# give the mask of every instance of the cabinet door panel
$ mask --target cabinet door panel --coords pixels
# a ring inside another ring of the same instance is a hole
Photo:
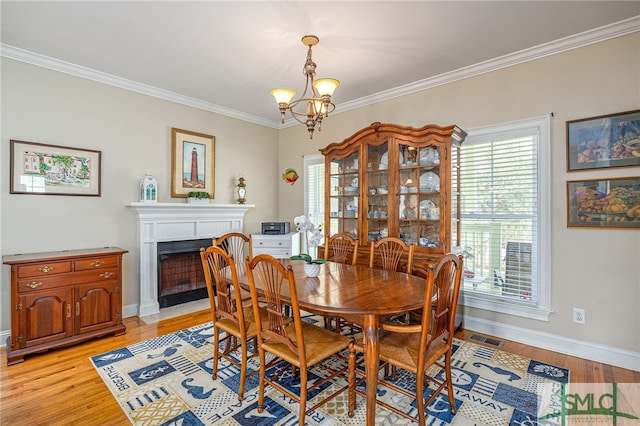
[[[76,334],[88,332],[117,324],[120,319],[121,301],[120,288],[116,281],[111,282],[95,283],[78,286],[76,290],[74,311],[76,330]]]
[[[19,347],[23,348],[41,344],[71,336],[73,332],[73,322],[71,306],[73,293],[71,289],[58,289],[45,292],[36,292],[20,296],[20,331],[17,339]]]

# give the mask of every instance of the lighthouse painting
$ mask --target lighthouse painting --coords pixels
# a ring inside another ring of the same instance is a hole
[[[172,168],[172,197],[186,197],[188,192],[197,191],[209,192],[210,198],[214,198],[214,159],[215,137],[208,135],[172,128],[173,161]]]

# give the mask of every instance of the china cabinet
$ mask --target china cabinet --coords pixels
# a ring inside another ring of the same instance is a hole
[[[428,259],[451,251],[453,245],[460,246],[455,239],[459,233],[459,148],[467,134],[455,125],[444,127],[430,124],[420,128],[376,122],[360,130],[341,142],[333,143],[320,150],[325,157],[325,222],[330,235],[345,231],[358,240],[359,263],[368,256],[370,243],[386,236],[397,237],[415,246],[415,259]]]
[[[69,345],[108,334],[122,335],[127,330],[122,322],[122,256],[128,251],[115,247],[23,254],[3,256],[3,263],[11,266],[11,335],[7,340],[7,365],[22,362],[25,355]]]

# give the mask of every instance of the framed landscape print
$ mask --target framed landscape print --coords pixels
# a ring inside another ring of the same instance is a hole
[[[640,110],[630,111],[570,121],[566,123],[567,143],[567,151],[568,171],[640,165]]]
[[[567,181],[568,217],[568,227],[628,228],[640,228],[640,176],[611,179],[606,179],[571,181]]]
[[[37,194],[48,195],[101,196],[101,151],[60,146],[14,140],[10,140],[10,194]]]
[[[185,198],[189,192],[208,192],[210,198],[214,199],[214,183],[215,137],[210,135],[172,128],[172,197]]]

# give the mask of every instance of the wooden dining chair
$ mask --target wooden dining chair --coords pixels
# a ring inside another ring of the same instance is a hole
[[[345,264],[355,265],[357,261],[358,247],[357,241],[348,233],[339,233],[330,236],[326,240],[324,251],[324,259],[333,262]],[[344,326],[348,326],[350,330],[351,334],[361,331],[361,327],[355,324],[345,322],[345,320],[339,317],[324,317],[325,328],[333,331],[340,332]]]
[[[246,378],[257,373],[257,370],[247,375],[248,359],[257,356],[256,343],[257,330],[255,317],[266,320],[267,314],[262,308],[254,312],[252,305],[243,305],[243,301],[238,280],[236,265],[233,255],[216,246],[212,246],[206,249],[201,248],[200,252],[211,309],[214,332],[214,350],[212,378],[216,380],[219,359],[223,358],[240,369],[241,374],[238,393],[238,400],[243,401],[244,390]],[[241,361],[239,364],[230,354],[240,349]],[[253,353],[248,355],[248,343],[253,340]],[[221,330],[225,332],[225,336],[221,339]]]
[[[401,239],[393,237],[384,237],[377,241],[371,241],[369,267],[397,271],[401,271],[401,261],[404,255],[408,255],[406,265],[403,271],[409,273],[412,269],[414,245],[408,245]]]
[[[357,261],[358,246],[356,241],[349,233],[339,233],[330,236],[326,241],[324,251],[324,259],[339,263],[355,265]]]
[[[273,256],[266,254],[260,254],[247,261],[247,270],[254,311],[256,316],[260,306],[258,298],[259,287],[267,302],[268,321],[257,323],[260,361],[260,378],[258,408],[260,414],[264,409],[264,392],[267,383],[290,398],[299,403],[299,426],[305,425],[305,415],[345,391],[355,379],[355,355],[353,339],[302,321],[297,295],[295,278],[291,265],[286,268]],[[339,376],[343,376],[348,371],[348,380],[346,385],[325,396],[311,407],[307,408],[307,395],[313,390]],[[293,394],[279,379],[292,370],[285,366],[279,369],[273,367],[282,363],[293,366],[299,379],[299,395]],[[345,349],[349,351],[347,365],[337,369],[321,364],[324,360],[336,356]],[[328,372],[328,376],[318,380],[308,387],[308,368],[316,365],[323,366]],[[283,307],[283,298],[290,299],[291,317],[285,313]],[[351,415],[355,407],[355,398],[348,408]],[[267,362],[267,352],[274,356]],[[268,370],[273,376],[267,376]]]
[[[233,255],[238,262],[237,266],[244,266],[243,260],[247,254],[252,258],[252,252],[251,237],[239,232],[232,232],[223,235],[217,238],[213,238],[212,245],[220,247],[228,253]]]
[[[425,426],[425,410],[446,386],[451,413],[456,414],[451,375],[451,361],[456,312],[458,303],[463,264],[462,256],[447,253],[427,273],[425,295],[420,325],[399,325],[383,324],[379,339],[379,348],[380,360],[384,362],[385,378],[380,380],[379,384],[417,401],[418,423]],[[395,378],[396,368],[400,368],[415,374],[416,383],[415,394],[391,382]],[[415,417],[399,408],[378,400],[378,404],[406,418],[416,421]],[[438,387],[425,402],[424,397],[425,378]],[[433,364],[445,370],[444,380],[435,380],[436,374],[427,374]],[[355,394],[366,395],[354,386],[349,390],[349,405],[354,405]],[[363,352],[365,349],[361,343],[356,345],[356,350]],[[444,357],[444,364],[439,360]]]

